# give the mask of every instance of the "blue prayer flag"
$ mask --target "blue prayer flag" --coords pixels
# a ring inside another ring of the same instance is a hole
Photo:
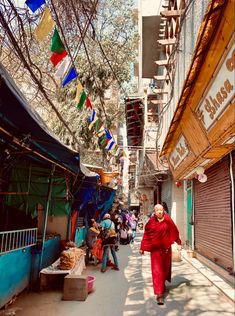
[[[31,10],[33,13],[44,4],[45,4],[45,0],[26,0],[25,3]]]
[[[63,87],[71,81],[77,77],[77,73],[75,69],[73,68],[75,67],[71,68],[66,76],[62,82],[62,87]]]
[[[116,142],[112,141],[111,142],[108,147],[107,150],[110,151],[115,143]]]
[[[106,137],[106,138],[110,140],[111,138],[112,140],[112,137],[108,130],[105,129]]]
[[[94,121],[96,113],[94,109],[92,109],[91,118],[90,116],[89,121],[90,123]]]

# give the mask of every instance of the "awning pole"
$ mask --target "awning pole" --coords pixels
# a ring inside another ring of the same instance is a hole
[[[47,198],[47,202],[45,211],[44,216],[43,232],[42,239],[42,247],[41,254],[40,258],[39,271],[42,269],[42,265],[44,250],[45,239],[46,233],[47,222],[49,210],[51,198],[52,189],[53,185],[53,177],[55,169],[55,164],[52,165],[50,176],[49,179],[48,189]]]

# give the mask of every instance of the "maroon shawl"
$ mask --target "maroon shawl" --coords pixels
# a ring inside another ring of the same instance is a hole
[[[155,250],[163,250],[167,249],[175,242],[176,242],[181,245],[181,241],[179,238],[179,232],[175,224],[171,218],[166,214],[164,214],[164,220],[161,222],[158,221],[156,215],[153,215],[150,219],[145,226],[145,229],[140,249],[144,251],[148,251],[151,252]]]

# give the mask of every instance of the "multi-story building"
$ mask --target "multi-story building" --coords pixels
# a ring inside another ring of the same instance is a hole
[[[235,134],[234,85],[234,1],[170,1],[166,0],[160,13],[165,22],[161,32],[162,38],[157,42],[164,48],[164,58],[158,60],[157,64],[163,69],[162,78],[156,76],[157,86],[161,86],[162,92],[163,107],[160,117],[161,122],[157,142],[160,147],[160,158],[168,161],[174,181],[184,183],[184,214],[185,232],[188,245],[195,250],[197,257],[204,261],[228,279],[234,271],[235,256],[234,249],[234,167],[235,160],[234,147]]]
[[[234,0],[209,0],[201,1],[163,0],[158,7],[155,2],[141,0],[139,8],[140,31],[139,86],[138,111],[142,110],[142,128],[134,133],[141,150],[137,151],[137,165],[135,175],[135,190],[152,204],[158,202],[166,202],[171,215],[179,227],[184,244],[195,251],[198,258],[208,264],[229,281],[234,271],[235,258],[234,217],[234,139],[235,131],[234,86],[235,82],[234,69]],[[148,114],[157,115],[155,120],[153,115],[149,120]],[[130,132],[127,124],[127,135],[131,136]],[[132,123],[136,119],[132,115]],[[144,13],[147,7],[148,13]],[[146,149],[152,149],[151,153]]]

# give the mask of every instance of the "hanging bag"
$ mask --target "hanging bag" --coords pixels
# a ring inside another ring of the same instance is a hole
[[[105,228],[102,232],[101,239],[102,237],[102,243],[103,247],[105,245],[112,244],[110,245],[115,245],[117,241],[117,234],[114,229],[111,229],[111,227],[112,221],[109,228]]]

